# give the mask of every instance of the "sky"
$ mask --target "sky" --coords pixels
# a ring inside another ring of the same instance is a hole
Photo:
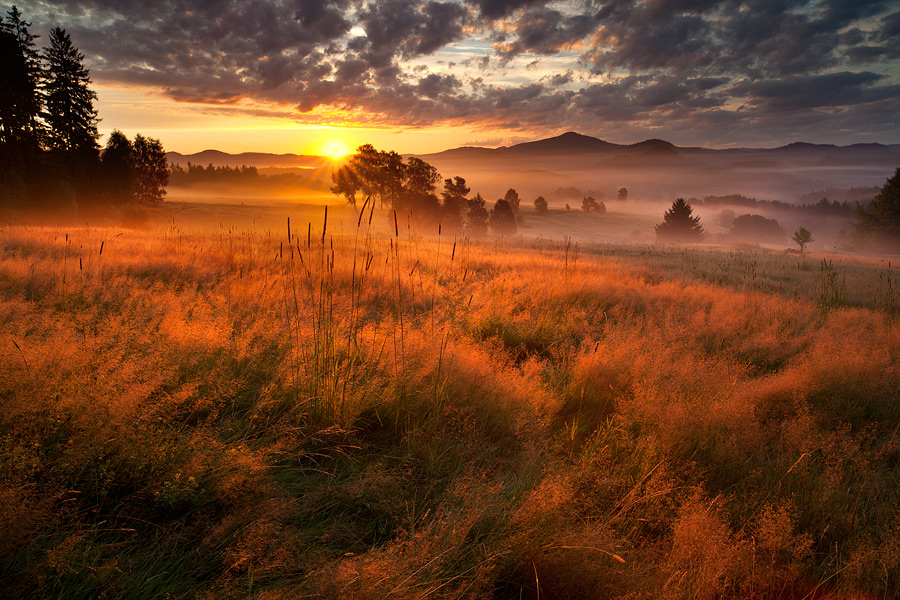
[[[621,144],[659,137],[681,146],[732,147],[772,147],[800,140],[817,143],[900,143],[900,0],[585,0],[565,3],[536,0],[158,0],[28,0],[16,4],[43,45],[52,26],[65,28],[85,57],[98,98],[101,134],[115,129],[159,138],[166,149],[189,153],[206,149],[309,154],[340,154],[364,143],[405,153],[428,153],[464,145],[501,146],[575,131]]]

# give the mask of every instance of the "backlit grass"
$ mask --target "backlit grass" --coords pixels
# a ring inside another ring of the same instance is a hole
[[[900,592],[900,438],[900,371],[895,268],[886,261],[733,249],[574,245],[543,240],[478,240],[430,236],[370,207],[337,223],[304,214],[274,226],[183,228],[170,221],[142,229],[4,225],[0,237],[0,584],[14,597],[110,598],[729,598],[896,597]]]

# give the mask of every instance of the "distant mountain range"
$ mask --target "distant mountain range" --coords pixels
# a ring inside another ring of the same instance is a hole
[[[745,167],[772,165],[760,161],[819,161],[825,164],[832,160],[900,162],[900,144],[861,143],[844,146],[798,142],[775,148],[737,148],[715,149],[699,147],[679,147],[662,139],[651,139],[632,144],[617,144],[574,132],[568,132],[555,137],[503,147],[493,148],[466,146],[431,154],[415,155],[425,159],[477,159],[512,159],[548,156],[591,156],[595,158],[634,157],[639,158],[638,163],[653,163],[657,161],[677,163],[676,157],[701,158],[719,157],[741,159],[746,163]],[[277,154],[250,152],[231,154],[215,150],[206,150],[195,154],[167,153],[168,162],[183,165],[187,163],[222,166],[248,166],[282,168],[315,168],[331,165],[331,158],[313,155]],[[633,162],[621,159],[612,164],[622,167]]]
[[[422,156],[422,158],[475,158],[482,159],[515,158],[541,156],[594,155],[599,158],[618,156],[637,156],[647,159],[657,158],[670,161],[673,156],[692,157],[752,157],[757,160],[800,160],[805,162],[818,159],[837,158],[855,160],[869,160],[874,159],[895,162],[900,161],[900,144],[888,145],[873,143],[843,146],[797,142],[774,148],[737,148],[715,149],[699,147],[678,147],[667,141],[659,139],[651,139],[629,145],[617,144],[573,132],[568,132],[559,136],[495,149],[479,147],[462,147]]]
[[[651,139],[632,144],[616,144],[571,131],[555,137],[498,148],[464,147],[418,156],[434,166],[443,177],[462,176],[474,192],[482,193],[486,198],[502,196],[510,187],[527,196],[543,195],[549,198],[559,189],[572,188],[612,196],[621,187],[628,187],[630,198],[656,199],[738,193],[753,197],[792,201],[817,190],[881,186],[900,164],[900,144],[855,144],[843,146],[797,142],[774,148],[725,148],[680,147],[662,139]],[[329,184],[334,163],[329,157],[289,154],[245,153],[232,154],[209,150],[189,155],[170,152],[166,155],[170,163],[225,166],[253,166],[265,173],[285,173],[288,169]]]

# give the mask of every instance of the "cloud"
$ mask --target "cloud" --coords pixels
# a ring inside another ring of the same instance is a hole
[[[607,131],[663,130],[689,132],[700,142],[740,131],[769,131],[802,123],[814,135],[829,118],[852,133],[878,131],[897,136],[899,107],[890,101],[900,95],[900,13],[894,2],[850,0],[493,0],[227,0],[219,3],[206,0],[41,0],[26,16],[38,34],[57,24],[67,28],[87,58],[94,80],[157,89],[176,101],[277,113],[301,120],[325,119],[336,111],[353,121],[418,127],[440,123],[534,131],[595,130],[600,122]]]

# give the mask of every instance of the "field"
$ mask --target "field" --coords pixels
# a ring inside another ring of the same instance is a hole
[[[188,204],[135,214],[126,226],[0,224],[0,587],[12,598],[479,598],[777,599],[897,598],[900,594],[900,271],[888,258],[802,254],[756,248],[682,247],[589,243],[538,235],[539,220],[526,238],[427,237],[381,210],[357,216],[348,209],[219,207],[215,218]]]

